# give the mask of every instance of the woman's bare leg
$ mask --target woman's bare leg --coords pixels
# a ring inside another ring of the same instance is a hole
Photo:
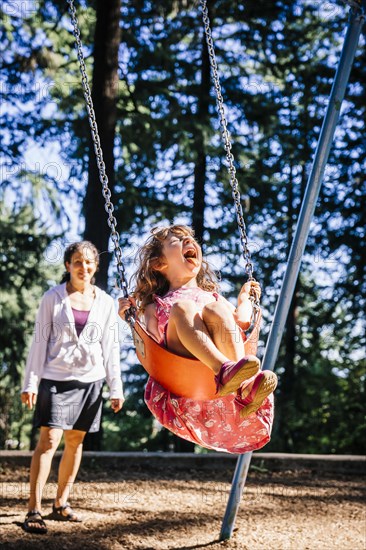
[[[28,511],[35,510],[41,511],[42,494],[50,472],[52,460],[60,442],[63,431],[61,428],[55,428],[41,427],[40,432],[40,436],[35,450],[32,457],[30,472],[30,496],[28,506]]]
[[[72,487],[79,469],[82,455],[83,442],[86,432],[77,430],[68,430],[64,432],[65,448],[60,462],[58,476],[58,486],[55,504],[56,507],[65,505],[68,500]]]

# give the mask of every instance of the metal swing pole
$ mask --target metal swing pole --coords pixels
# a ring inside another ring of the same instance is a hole
[[[288,263],[270,331],[263,361],[264,369],[273,370],[277,356],[286,320],[297,280],[301,262],[323,178],[326,165],[333,140],[335,129],[339,118],[341,105],[344,97],[351,69],[365,18],[365,0],[363,0],[363,7],[352,2],[352,8],[343,47],[328,104],[305,193],[294,237],[289,256]],[[233,478],[231,491],[223,521],[220,537],[220,541],[226,540],[230,538],[234,529],[234,525],[252,456],[252,452],[241,455],[238,459]]]

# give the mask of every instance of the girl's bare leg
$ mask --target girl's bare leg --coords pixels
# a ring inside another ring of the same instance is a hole
[[[235,362],[241,359],[245,355],[244,344],[239,327],[236,323],[232,313],[225,303],[218,302],[214,302],[205,306],[202,313],[202,318],[215,345],[228,359]]]
[[[217,374],[220,370],[221,366],[229,359],[218,347],[213,340],[209,329],[200,315],[197,310],[196,304],[191,300],[176,302],[172,307],[167,328],[167,340],[168,348],[178,354],[190,357],[195,357],[207,365]]]

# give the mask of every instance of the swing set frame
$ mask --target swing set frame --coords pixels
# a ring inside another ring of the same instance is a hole
[[[341,108],[358,44],[366,16],[366,0],[340,0],[350,7],[349,21],[328,104],[305,192],[288,260],[286,269],[262,363],[264,369],[273,370],[278,353],[288,313],[293,295],[313,217]],[[114,209],[111,198],[90,90],[87,77],[74,0],[67,0],[73,28],[90,126],[108,219],[108,224],[111,230],[111,238],[114,244],[120,287],[125,297],[129,296],[119,239],[119,235],[116,228],[117,223],[113,213]],[[226,125],[225,114],[209,20],[206,0],[200,0],[207,43],[216,94],[217,107],[226,153],[226,157],[236,212],[245,265],[245,270],[250,280],[253,280],[253,268],[250,255],[238,184],[235,174],[234,160],[231,150],[231,145]],[[239,456],[233,478],[231,490],[220,534],[220,541],[229,539],[232,535],[251,460],[252,451]],[[144,352],[139,341],[144,336],[138,325],[136,329],[137,354],[142,358]],[[135,323],[134,312],[130,310],[126,318],[133,330]]]

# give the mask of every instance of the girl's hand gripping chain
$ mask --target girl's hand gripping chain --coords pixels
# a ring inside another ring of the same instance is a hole
[[[253,280],[244,284],[238,296],[238,307],[234,313],[234,317],[236,322],[239,327],[245,331],[249,329],[251,322],[253,308],[250,296],[254,296],[257,303],[260,299],[261,293],[261,289],[259,283]]]
[[[121,318],[125,320],[125,315],[126,313],[131,307],[136,308],[136,302],[134,298],[130,296],[128,298],[122,297],[118,298],[119,306],[118,313]]]

